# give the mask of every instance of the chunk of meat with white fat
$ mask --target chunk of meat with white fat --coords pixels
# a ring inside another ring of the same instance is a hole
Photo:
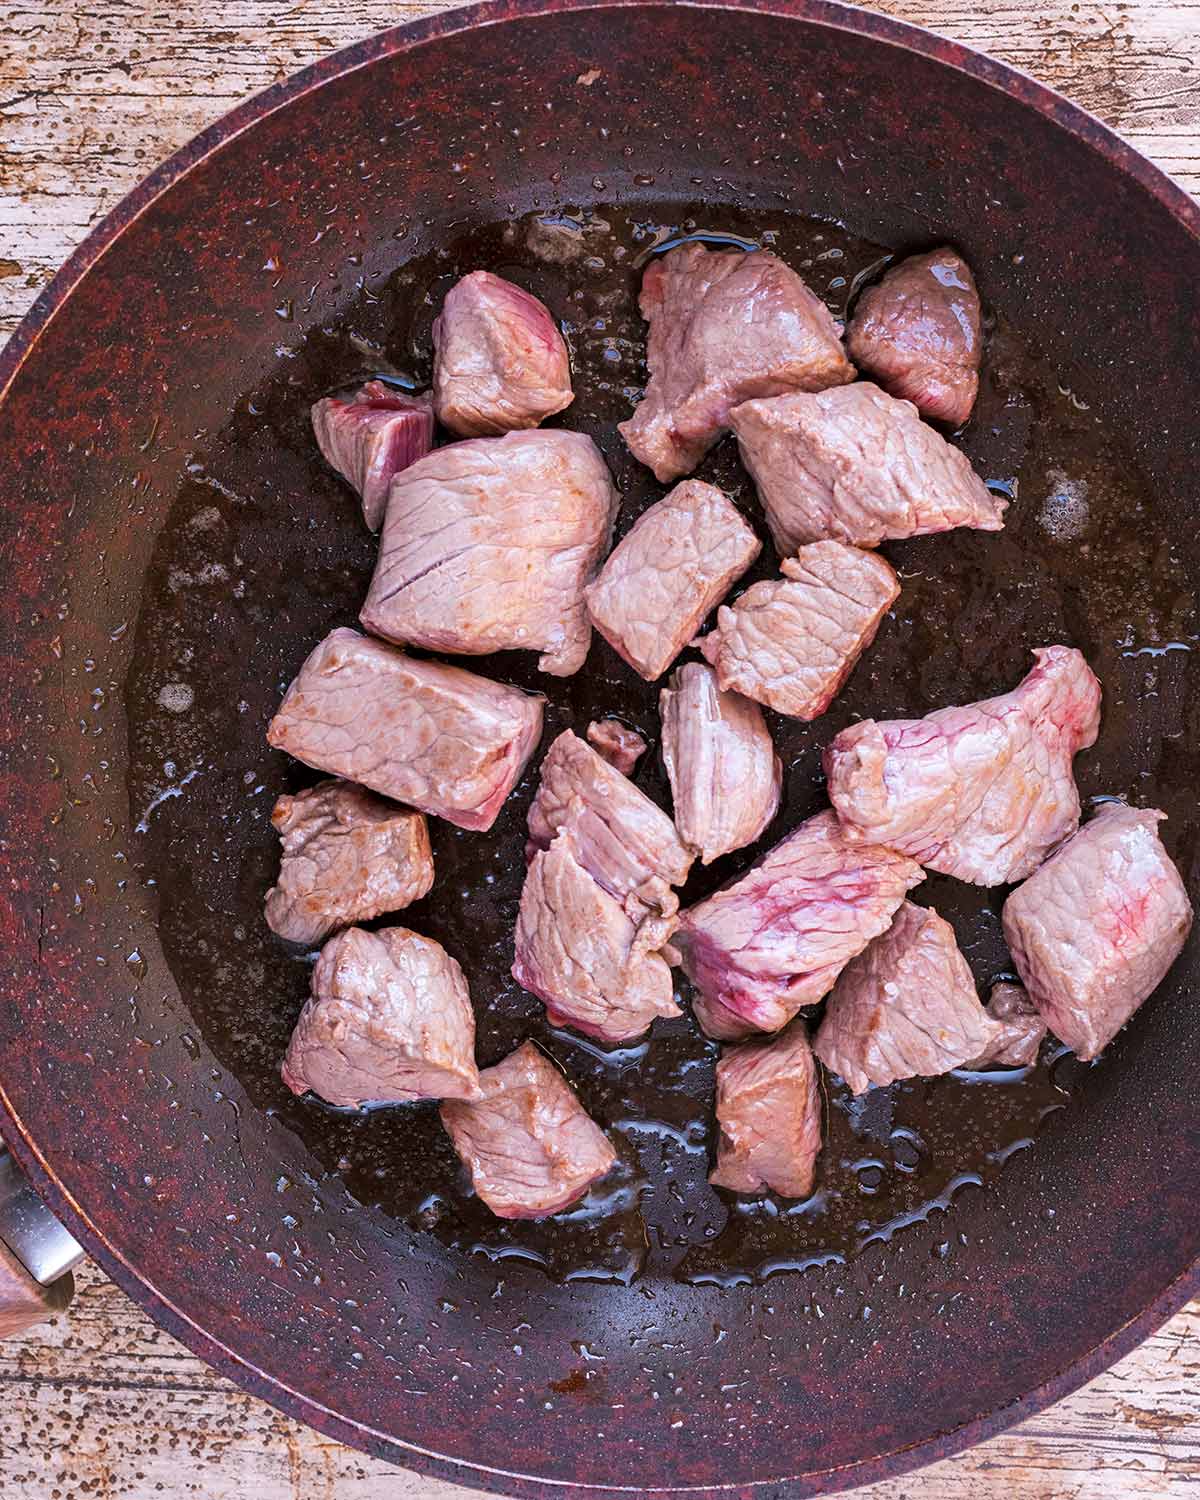
[[[587,740],[605,760],[623,775],[631,775],[638,761],[646,751],[647,742],[641,734],[615,719],[607,718],[589,724],[586,734]]]
[[[569,1026],[612,1044],[640,1037],[658,1016],[673,1017],[680,1013],[673,997],[673,980],[668,960],[674,953],[663,954],[675,925],[675,917],[650,911],[634,896],[622,902],[597,882],[582,864],[573,829],[568,824],[547,849],[535,854],[524,881],[516,929],[513,975],[522,986],[542,1000],[552,1025]]]
[[[855,379],[855,371],[843,352],[838,326],[827,308],[794,271],[770,252],[712,251],[693,241],[654,259],[645,271],[640,296],[641,313],[648,323],[647,361],[650,377],[644,397],[631,418],[618,426],[632,453],[664,483],[691,472],[728,425],[731,408],[748,399],[796,391],[817,391]]]
[[[845,965],[888,927],[906,892],[925,878],[918,864],[889,848],[848,841],[834,813],[827,810],[806,821],[772,849],[736,881],[682,913],[674,942],[682,953],[684,970],[699,993],[693,1009],[707,1034],[721,1040],[739,1039],[755,1031],[773,1032],[782,1028],[801,1008],[818,1002],[831,988]]]
[[[720,607],[716,628],[698,642],[704,655],[716,667],[721,687],[735,690],[782,713],[810,721],[824,713],[840,691],[860,657],[873,640],[883,618],[900,594],[900,586],[892,566],[875,554],[834,541],[811,543],[780,563],[784,579],[756,582],[731,605]]]
[[[528,815],[529,843],[526,854],[531,859],[538,849],[547,849],[563,827],[572,828],[578,860],[594,879],[622,904],[632,898],[668,917],[677,910],[677,899],[670,887],[685,883],[693,858],[667,814],[585,742],[568,729],[556,738],[543,760],[539,787]]]
[[[1179,873],[1162,845],[1156,826],[1164,813],[1108,803],[1005,901],[1002,926],[1020,976],[1049,1029],[1084,1061],[1095,1058],[1157,987],[1181,951],[1192,924],[1192,907]]]
[[[329,779],[294,796],[284,795],[275,804],[271,819],[281,838],[282,851],[279,877],[264,899],[267,924],[286,940],[312,946],[334,929],[404,908],[425,896],[433,884],[434,868],[425,815],[394,805],[349,782]]]
[[[1073,756],[1095,743],[1099,725],[1101,686],[1078,650],[1058,645],[1035,650],[1036,665],[1014,691],[979,703],[939,710],[920,720],[862,721],[839,733],[823,753],[829,796],[850,838],[888,844],[938,872],[986,886],[1024,879],[1078,826],[1080,807],[1072,769]]]
[[[1041,1045],[1048,1029],[1037,1008],[1022,985],[1002,980],[993,986],[986,1009],[988,1016],[1000,1026],[999,1033],[983,1052],[964,1065],[969,1069],[982,1070],[999,1067],[1013,1068],[1031,1066],[1037,1059]]]
[[[367,630],[393,642],[460,654],[483,654],[506,649],[538,650],[540,668],[551,675],[572,675],[584,662],[592,636],[583,591],[610,542],[619,497],[596,444],[584,434],[557,431],[520,433],[447,445],[407,469],[393,482],[376,567],[360,618]]]
[[[475,1101],[447,1101],[440,1110],[442,1123],[469,1172],[475,1192],[495,1216],[506,1218],[543,1218],[562,1211],[574,1203],[615,1165],[616,1154],[604,1133],[585,1112],[574,1091],[557,1067],[532,1042],[526,1042],[501,1062],[480,1072],[481,1096]]]
[[[803,1199],[811,1194],[815,1179],[815,1163],[821,1147],[822,1121],[821,1097],[807,1032],[798,1021],[781,1034],[768,1040],[751,1040],[724,1050],[716,1068],[716,1114],[720,1129],[716,1166],[708,1178],[712,1184],[740,1194],[760,1194],[769,1191],[788,1198]]]
[[[642,677],[651,681],[659,677],[692,638],[701,623],[761,552],[761,543],[731,501],[717,487],[691,479],[680,484],[641,515],[608,558],[596,579],[585,590],[588,611],[594,626]]]
[[[675,823],[682,840],[707,865],[722,855],[755,842],[778,811],[783,771],[760,707],[736,693],[720,689],[715,671],[700,663],[688,663],[675,670],[669,686],[659,694],[663,731],[662,752],[672,790]]]
[[[358,782],[386,796],[469,829],[489,829],[541,738],[544,699],[444,663],[414,659],[389,646],[340,627],[327,636],[306,659],[267,730],[268,742],[314,768]]]
[[[435,351],[433,397],[438,420],[456,434],[469,438],[532,428],[569,406],[573,399],[568,351],[564,339],[545,305],[526,291],[487,271],[477,271],[462,278],[448,293],[432,330]]]
[[[409,396],[377,380],[366,383],[350,400],[333,396],[316,402],[311,411],[312,428],[323,457],[360,495],[364,519],[370,531],[377,531],[385,513],[390,485],[395,475],[428,453],[433,443],[434,417],[428,396]]]
[[[281,1072],[285,1084],[298,1095],[310,1090],[332,1105],[354,1107],[367,1103],[398,1103],[427,1098],[473,1098],[479,1095],[479,1078],[474,1059],[475,1024],[467,984],[460,966],[437,942],[399,926],[371,932],[352,927],[336,935],[323,948],[312,973],[311,993],[291,1037]]]
[[[962,1065],[987,1050],[999,1039],[1000,1027],[981,1006],[971,972],[958,947],[952,927],[935,912],[904,901],[891,927],[845,967],[831,993],[813,1050],[825,1066],[842,1077],[854,1094],[912,1076],[935,1076]]]
[[[743,461],[755,482],[777,550],[783,557],[805,544],[827,538],[871,548],[886,539],[934,533],[962,527],[993,531],[1002,529],[1007,500],[991,493],[962,453],[922,420],[912,403],[895,399],[870,382],[861,381],[836,390],[751,401],[737,407],[730,415]]]
[[[982,344],[980,302],[974,279],[967,263],[954,251],[946,247],[911,257],[890,268],[880,282],[861,293],[846,335],[847,351],[858,366],[895,397],[912,401],[925,417],[960,427],[970,416],[977,395]]]

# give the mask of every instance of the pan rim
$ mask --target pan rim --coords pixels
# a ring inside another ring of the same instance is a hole
[[[96,263],[142,215],[188,173],[260,121],[326,85],[383,59],[480,27],[583,11],[683,7],[763,15],[865,36],[953,68],[1025,105],[1100,155],[1108,165],[1149,193],[1187,232],[1200,241],[1200,205],[1170,177],[1089,112],[1017,69],[920,27],[832,0],[491,0],[396,26],[333,53],[238,105],[166,159],[135,187],[82,242],[46,286],[0,353],[0,402],[4,399],[37,341]],[[129,1262],[68,1192],[0,1085],[0,1123],[5,1142],[33,1184],[109,1276],[164,1328],[221,1375],[335,1440],[421,1473],[499,1493],[535,1497],[555,1495],[722,1497],[760,1493],[765,1485],[785,1488],[791,1496],[826,1494],[900,1475],[965,1449],[1062,1399],[1132,1350],[1200,1291],[1200,1258],[1185,1267],[1142,1311],[1026,1395],[949,1431],[842,1466],[721,1485],[646,1488],[554,1479],[445,1457],[346,1417],[253,1364],[193,1320]]]

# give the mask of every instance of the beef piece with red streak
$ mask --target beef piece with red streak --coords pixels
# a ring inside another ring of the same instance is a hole
[[[331,397],[315,402],[311,414],[312,427],[322,456],[360,495],[365,523],[371,531],[377,531],[384,518],[391,482],[395,475],[428,453],[433,443],[434,417],[429,396],[410,396],[376,380],[363,385],[352,398]]]
[[[833,811],[824,811],[803,823],[734,882],[682,913],[674,942],[683,955],[683,968],[699,993],[693,1008],[706,1034],[722,1040],[739,1039],[756,1031],[773,1032],[782,1028],[801,1008],[818,1002],[832,987],[845,965],[888,927],[906,892],[925,878],[916,862],[890,848],[849,840]]]
[[[587,742],[611,765],[620,773],[630,776],[647,748],[647,742],[639,732],[613,718],[608,718],[589,723],[586,733]]]
[[[568,350],[558,327],[543,302],[514,284],[487,271],[476,271],[462,278],[448,293],[432,331],[435,352],[433,398],[438,420],[457,435],[470,438],[536,427],[545,419],[565,409],[573,400]]]
[[[1048,1028],[1085,1061],[1096,1057],[1157,987],[1181,951],[1192,925],[1192,907],[1180,875],[1162,844],[1156,825],[1166,814],[1108,803],[1005,901],[1002,925],[1019,974]]]
[[[1073,773],[1073,757],[1096,742],[1099,727],[1101,688],[1079,650],[1057,645],[1034,650],[1035,666],[1013,691],[972,705],[943,708],[919,720],[861,721],[838,734],[823,753],[829,796],[850,838],[888,844],[936,871],[988,887],[1026,878],[1078,826],[1080,803]]]

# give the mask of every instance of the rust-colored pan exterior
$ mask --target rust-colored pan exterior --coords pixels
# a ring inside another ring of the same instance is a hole
[[[1195,943],[1072,1124],[1014,1162],[954,1229],[953,1254],[930,1253],[941,1232],[915,1230],[876,1255],[756,1287],[568,1285],[449,1253],[360,1203],[198,1040],[156,936],[156,892],[141,881],[127,795],[123,694],[145,566],[190,449],[276,357],[281,295],[300,308],[286,338],[335,314],[353,287],[331,273],[330,236],[357,244],[366,277],[388,266],[401,218],[435,242],[441,225],[565,203],[636,196],[635,173],[654,176],[657,195],[800,204],[887,243],[951,237],[983,274],[991,303],[1065,365],[1095,372],[1087,398],[1130,437],[1195,574],[1197,558],[1200,218],[1191,200],[1094,120],[1027,79],[958,46],[869,13],[811,0],[695,5],[539,2],[462,10],[395,31],[331,58],[237,110],[150,177],[88,240],[46,291],[0,360],[0,636],[5,682],[0,728],[0,1093],[5,1137],[24,1168],[101,1264],[166,1327],[243,1386],[335,1437],[424,1472],[523,1496],[628,1490],[825,1493],[943,1456],[1055,1400],[1131,1347],[1200,1287],[1200,1119],[1193,1098],[1200,1029]],[[275,255],[286,263],[283,293],[262,267]]]

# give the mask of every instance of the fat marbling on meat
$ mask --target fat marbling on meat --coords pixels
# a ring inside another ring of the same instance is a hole
[[[642,677],[651,682],[663,674],[736,579],[744,573],[761,551],[761,542],[726,495],[710,484],[690,479],[678,485],[641,515],[610,555],[596,578],[584,591],[592,624]]]
[[[605,760],[623,775],[630,776],[647,748],[647,742],[640,733],[613,718],[607,718],[589,723],[586,733],[587,740]]]
[[[718,612],[717,627],[698,643],[704,655],[716,668],[721,688],[734,690],[787,715],[810,720],[823,714],[841,689],[864,650],[872,643],[882,619],[900,594],[900,586],[893,568],[877,554],[829,540],[809,544],[781,562],[782,579],[760,581]]]
[[[732,411],[731,420],[745,465],[754,479],[777,550],[783,557],[807,543],[827,538],[870,548],[889,538],[902,538],[964,527],[993,531],[1002,529],[1007,499],[991,494],[963,453],[922,420],[912,403],[894,398],[870,382],[862,381],[836,389],[745,402]]]
[[[847,348],[856,365],[894,396],[912,401],[925,417],[960,427],[970,416],[978,390],[981,349],[981,320],[979,296],[969,266],[954,250],[946,247],[910,257],[889,269],[880,282],[861,293],[846,335]]]
[[[541,670],[560,677],[577,672],[587,655],[591,634],[583,591],[610,542],[619,497],[599,451],[589,437],[572,431],[520,432],[451,444],[409,467],[393,481],[375,570],[360,618],[367,630],[392,642],[459,654],[484,654],[507,649],[538,650]]]
[[[387,645],[341,627],[330,633],[307,657],[267,730],[268,743],[319,770],[356,781],[386,796],[469,829],[489,829],[541,738],[544,699],[441,662],[414,659]]]
[[[647,361],[650,377],[644,398],[631,418],[618,426],[632,453],[664,483],[690,473],[729,424],[729,411],[741,401],[791,391],[816,391],[853,380],[855,373],[842,348],[838,326],[824,304],[787,265],[770,252],[713,251],[691,241],[653,259],[643,277],[639,307],[648,324]]]
[[[806,1030],[799,1020],[777,1036],[765,1040],[755,1039],[724,1049],[716,1068],[716,1112],[719,1128],[716,1166],[709,1179],[712,1184],[740,1194],[760,1194],[769,1191],[788,1198],[802,1199],[812,1194],[816,1162],[821,1146],[821,1096]]]
[[[273,809],[272,822],[281,837],[281,865],[276,884],[266,893],[265,914],[269,927],[293,943],[316,944],[333,929],[402,909],[425,896],[433,885],[434,867],[424,814],[395,805],[352,783],[333,778],[294,795],[280,796]]]
[[[514,979],[543,1002],[552,1025],[568,1026],[613,1044],[640,1037],[657,1017],[678,1016],[670,964],[676,955],[666,947],[676,924],[675,914],[653,909],[633,894],[622,901],[592,877],[582,861],[573,817],[546,848],[535,853],[524,881],[515,935]]]
[[[849,841],[833,811],[825,811],[801,824],[738,879],[682,913],[674,942],[683,955],[683,968],[699,993],[693,1009],[707,1034],[721,1040],[739,1039],[755,1031],[775,1032],[783,1027],[801,1008],[818,1002],[831,988],[845,965],[888,927],[906,892],[925,878],[917,863],[888,847]]]
[[[528,815],[528,858],[549,847],[562,828],[571,827],[578,859],[590,875],[621,903],[633,899],[668,916],[677,911],[677,899],[670,888],[685,883],[693,860],[670,817],[627,778],[569,729],[555,739],[542,762],[540,783]]]
[[[941,709],[919,720],[861,721],[840,732],[823,753],[829,795],[849,838],[887,844],[913,857],[928,868],[988,887],[1026,878],[1078,825],[1080,806],[1072,768],[1073,756],[1095,743],[1099,725],[1101,686],[1078,650],[1057,645],[1034,650],[1036,665],[1014,691],[975,704]]]
[[[428,453],[433,442],[434,416],[428,396],[410,396],[376,380],[363,385],[352,398],[328,397],[315,403],[310,414],[313,430],[322,456],[360,495],[365,522],[371,531],[377,531],[382,521],[393,476]]]
[[[823,1065],[843,1077],[854,1094],[912,1076],[935,1076],[960,1066],[991,1048],[1001,1029],[981,1006],[971,972],[958,947],[951,925],[935,912],[905,901],[899,908],[891,927],[845,967],[833,988],[813,1048]]]
[[[354,1106],[375,1102],[406,1102],[426,1098],[471,1098],[480,1095],[479,1077],[474,1060],[475,1023],[466,981],[458,964],[437,942],[399,926],[370,932],[351,926],[326,943],[313,970],[310,995],[293,1032],[282,1068],[283,1080],[296,1095],[310,1090],[333,1105]]]
[[[476,1101],[450,1100],[441,1107],[441,1121],[470,1175],[475,1192],[495,1215],[505,1218],[543,1218],[568,1208],[613,1167],[617,1157],[608,1139],[583,1108],[574,1091],[557,1067],[531,1042],[524,1043],[501,1062],[480,1072],[481,1095]]]
[[[968,1069],[977,1070],[998,1067],[1026,1067],[1035,1062],[1048,1029],[1037,1008],[1022,985],[1001,980],[993,986],[985,1009],[990,1018],[998,1024],[1000,1030],[984,1051],[965,1064]]]
[[[1084,1061],[1096,1057],[1160,983],[1183,947],[1192,924],[1192,907],[1179,873],[1164,849],[1156,826],[1164,813],[1108,803],[1006,899],[1002,926],[1020,976],[1049,1029]]]
[[[475,437],[531,428],[567,407],[573,399],[567,346],[549,311],[540,300],[506,280],[483,270],[462,277],[448,293],[432,329],[435,349],[433,396],[438,421],[461,437]]]
[[[663,757],[672,789],[675,824],[681,839],[706,865],[722,855],[755,842],[775,815],[781,795],[782,769],[760,707],[740,694],[722,690],[711,667],[693,661],[678,668],[660,695]]]

